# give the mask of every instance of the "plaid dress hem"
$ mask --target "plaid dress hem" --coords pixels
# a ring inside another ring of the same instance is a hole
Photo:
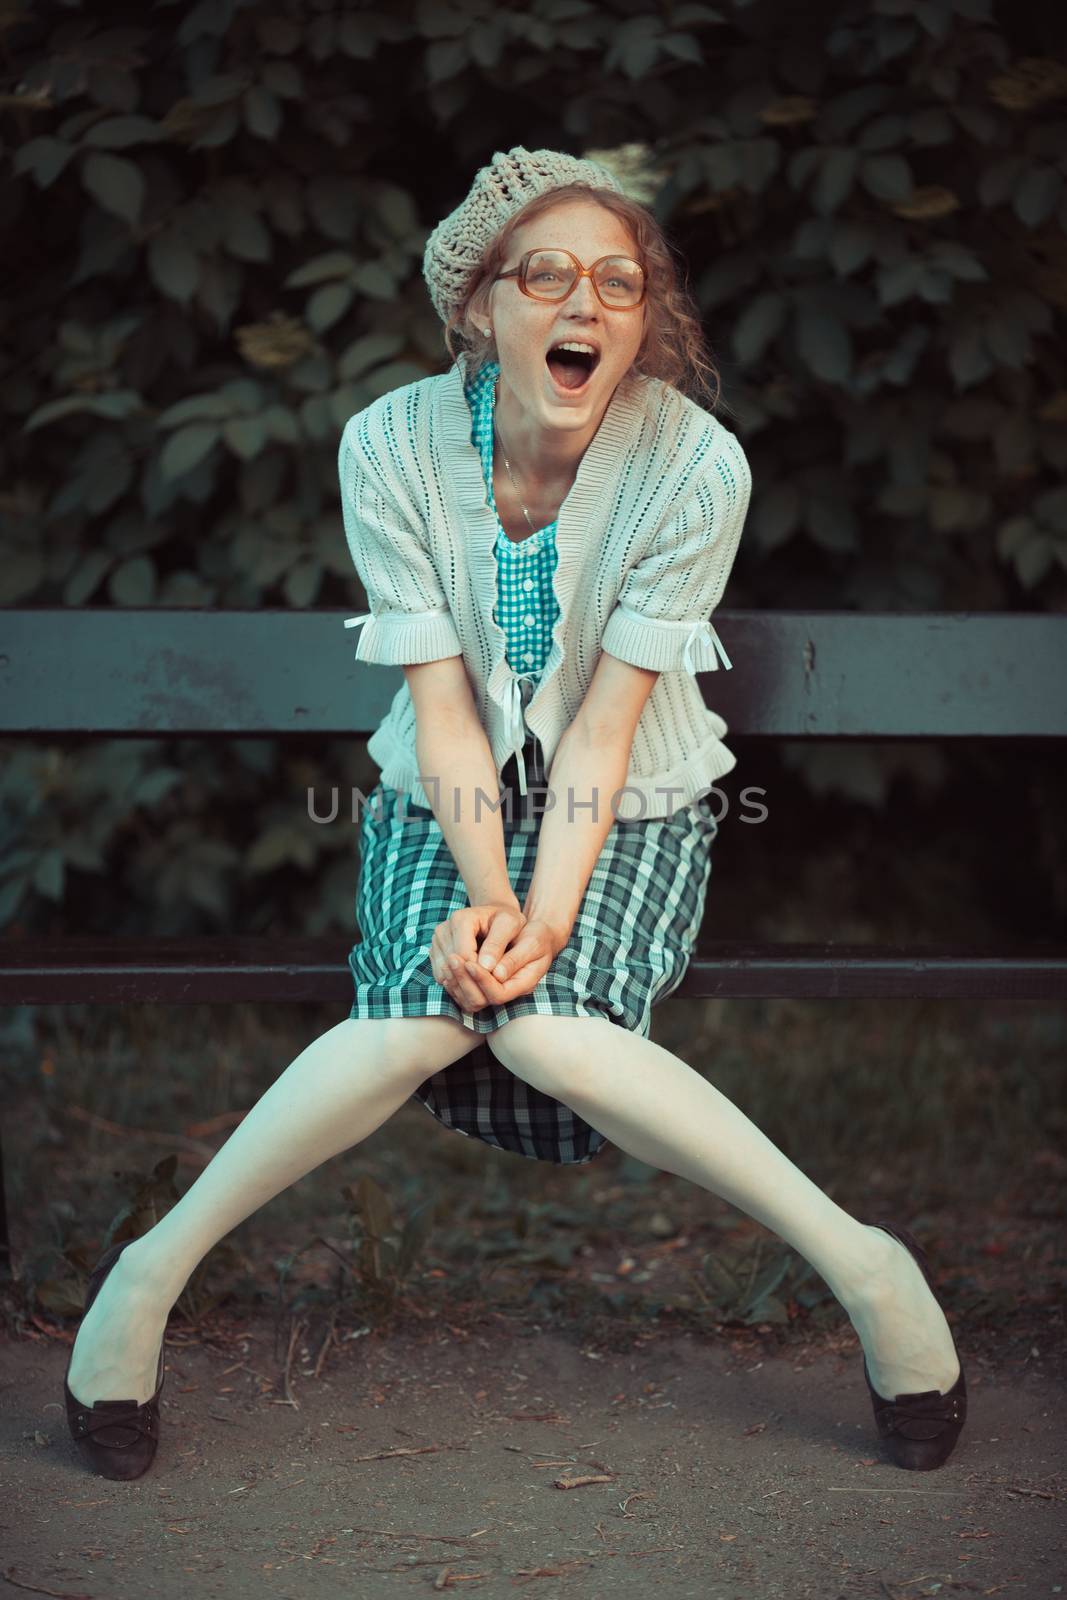
[[[605,1138],[569,1107],[518,1079],[490,1050],[484,1038],[516,1016],[536,1014],[599,1018],[649,1037],[652,1009],[680,984],[689,964],[702,920],[717,822],[705,797],[664,818],[613,823],[592,874],[569,939],[533,991],[514,1000],[466,1012],[433,977],[428,951],[435,927],[469,901],[437,819],[403,813],[402,796],[379,783],[362,815],[357,918],[363,937],[349,952],[355,992],[350,1017],[451,1016],[472,1033],[472,1051],[420,1083],[413,1095],[445,1126],[510,1152],[562,1164],[582,1164],[599,1152]],[[521,904],[530,883],[536,860],[540,825],[503,821],[508,878]],[[543,782],[536,740],[527,746],[534,785]]]

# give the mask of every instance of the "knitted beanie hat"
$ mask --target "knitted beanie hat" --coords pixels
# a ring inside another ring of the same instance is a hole
[[[529,151],[519,145],[506,152],[495,152],[490,162],[479,170],[466,199],[435,227],[425,245],[423,273],[432,301],[443,323],[458,309],[486,249],[505,222],[533,198],[568,183],[583,182],[624,194],[625,190],[613,173],[597,162],[546,149]]]

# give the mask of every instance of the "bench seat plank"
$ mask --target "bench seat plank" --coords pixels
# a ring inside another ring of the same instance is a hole
[[[50,939],[24,938],[0,940],[0,999],[4,1004],[263,1002],[333,1002],[348,1009],[353,991],[344,938],[116,939],[70,936]],[[829,941],[780,945],[726,940],[701,942],[676,995],[688,998],[925,998],[1067,999],[1067,946],[1046,944],[1021,947],[906,946]]]

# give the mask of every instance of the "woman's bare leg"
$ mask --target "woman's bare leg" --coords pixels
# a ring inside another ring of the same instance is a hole
[[[134,1398],[142,1404],[154,1393],[159,1350],[169,1312],[196,1266],[216,1243],[269,1200],[327,1160],[367,1138],[409,1098],[419,1083],[473,1049],[479,1038],[451,1016],[378,1019],[345,1019],[309,1044],[262,1095],[176,1205],[147,1233],[124,1249],[82,1322],[75,1341],[68,1383],[77,1400],[89,1407],[98,1399]]]
[[[620,1148],[656,1168],[680,1175],[721,1196],[779,1235],[815,1267],[844,1307],[860,1338],[876,1390],[885,1397],[933,1388],[946,1393],[960,1373],[949,1326],[916,1261],[903,1245],[879,1228],[858,1221],[826,1195],[727,1098],[683,1060],[655,1042],[603,1019],[524,1013],[486,1036],[493,1053],[516,1075],[570,1107]]]

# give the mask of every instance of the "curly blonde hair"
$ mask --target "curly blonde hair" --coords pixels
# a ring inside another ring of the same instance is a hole
[[[468,355],[468,372],[474,376],[496,357],[495,338],[485,339],[479,327],[486,314],[490,287],[507,260],[517,228],[565,200],[591,200],[613,213],[630,231],[647,277],[647,305],[645,333],[628,377],[661,379],[709,411],[731,408],[722,400],[720,376],[707,348],[698,309],[685,286],[684,269],[655,217],[644,205],[612,190],[580,182],[564,184],[532,199],[505,223],[487,248],[465,296],[444,326],[445,343],[453,363],[461,352]]]

